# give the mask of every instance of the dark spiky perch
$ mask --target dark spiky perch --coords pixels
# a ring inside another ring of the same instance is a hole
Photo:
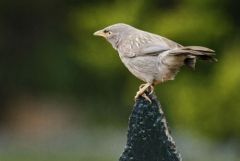
[[[127,140],[127,144],[119,160],[120,161],[180,161],[182,160],[180,155],[176,149],[175,143],[169,132],[166,120],[160,104],[154,94],[148,95],[152,102],[152,104],[148,101],[141,97],[135,102],[134,108],[130,117],[128,131]]]

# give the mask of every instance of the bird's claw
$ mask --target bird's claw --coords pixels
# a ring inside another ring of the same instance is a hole
[[[146,93],[140,94],[138,91],[135,97],[135,102],[136,100],[139,96],[142,96],[144,98],[148,101],[149,101],[150,105],[152,103],[151,99],[148,97]]]
[[[144,97],[148,102],[149,100],[150,105],[152,102],[151,100],[146,94],[145,92],[143,95],[142,93],[142,97]]]
[[[145,99],[151,103],[152,103],[151,99],[149,98],[145,92],[147,92],[145,91],[149,92],[149,95],[153,93],[154,89],[154,87],[150,84],[142,84],[139,86],[139,90],[136,94],[135,99],[136,102],[136,99],[140,96],[144,97]]]
[[[142,94],[138,91],[135,96],[135,98],[134,96],[135,100]]]

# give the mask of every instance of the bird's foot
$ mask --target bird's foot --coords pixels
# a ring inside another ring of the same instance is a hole
[[[154,91],[154,87],[155,86],[151,85],[147,87],[144,92],[147,91],[149,94],[150,96]],[[146,88],[144,86],[148,84],[141,84],[139,87],[139,92],[142,88]]]
[[[148,94],[152,94],[154,90],[154,86],[153,88],[152,84],[148,83],[144,84],[141,84],[139,87],[139,91],[136,93],[135,100],[140,96],[142,96],[143,97],[151,103],[152,103],[151,99],[147,96],[145,92],[146,92],[146,91],[150,93]]]
[[[150,105],[152,103],[151,99],[145,94],[147,93],[143,93],[142,96],[143,97],[148,101],[149,101]]]

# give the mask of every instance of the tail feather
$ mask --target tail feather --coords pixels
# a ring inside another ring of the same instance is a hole
[[[170,50],[169,54],[177,56],[183,56],[186,58],[183,60],[185,65],[193,69],[195,69],[196,59],[199,58],[199,59],[208,61],[212,62],[216,62],[218,60],[214,57],[215,55],[214,51],[208,48],[199,46],[187,46],[185,47],[181,47],[176,49]]]
[[[186,55],[188,59],[189,56],[194,56],[203,60],[206,60],[211,62],[215,62],[218,60],[214,57],[215,55],[214,51],[208,48],[199,46],[186,46],[188,47],[183,47],[171,50],[170,53],[170,54],[175,55]]]
[[[185,46],[187,47],[183,47],[180,49],[189,50],[193,50],[197,51],[202,52],[214,53],[215,51],[211,49],[205,47],[199,46]]]

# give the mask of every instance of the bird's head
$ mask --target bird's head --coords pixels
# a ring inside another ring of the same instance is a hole
[[[103,29],[97,31],[92,35],[99,36],[106,38],[106,40],[112,44],[114,48],[117,48],[118,44],[122,41],[123,38],[130,34],[133,29],[135,29],[135,28],[129,25],[123,23],[119,23],[117,24],[113,24],[115,25],[108,26]]]

